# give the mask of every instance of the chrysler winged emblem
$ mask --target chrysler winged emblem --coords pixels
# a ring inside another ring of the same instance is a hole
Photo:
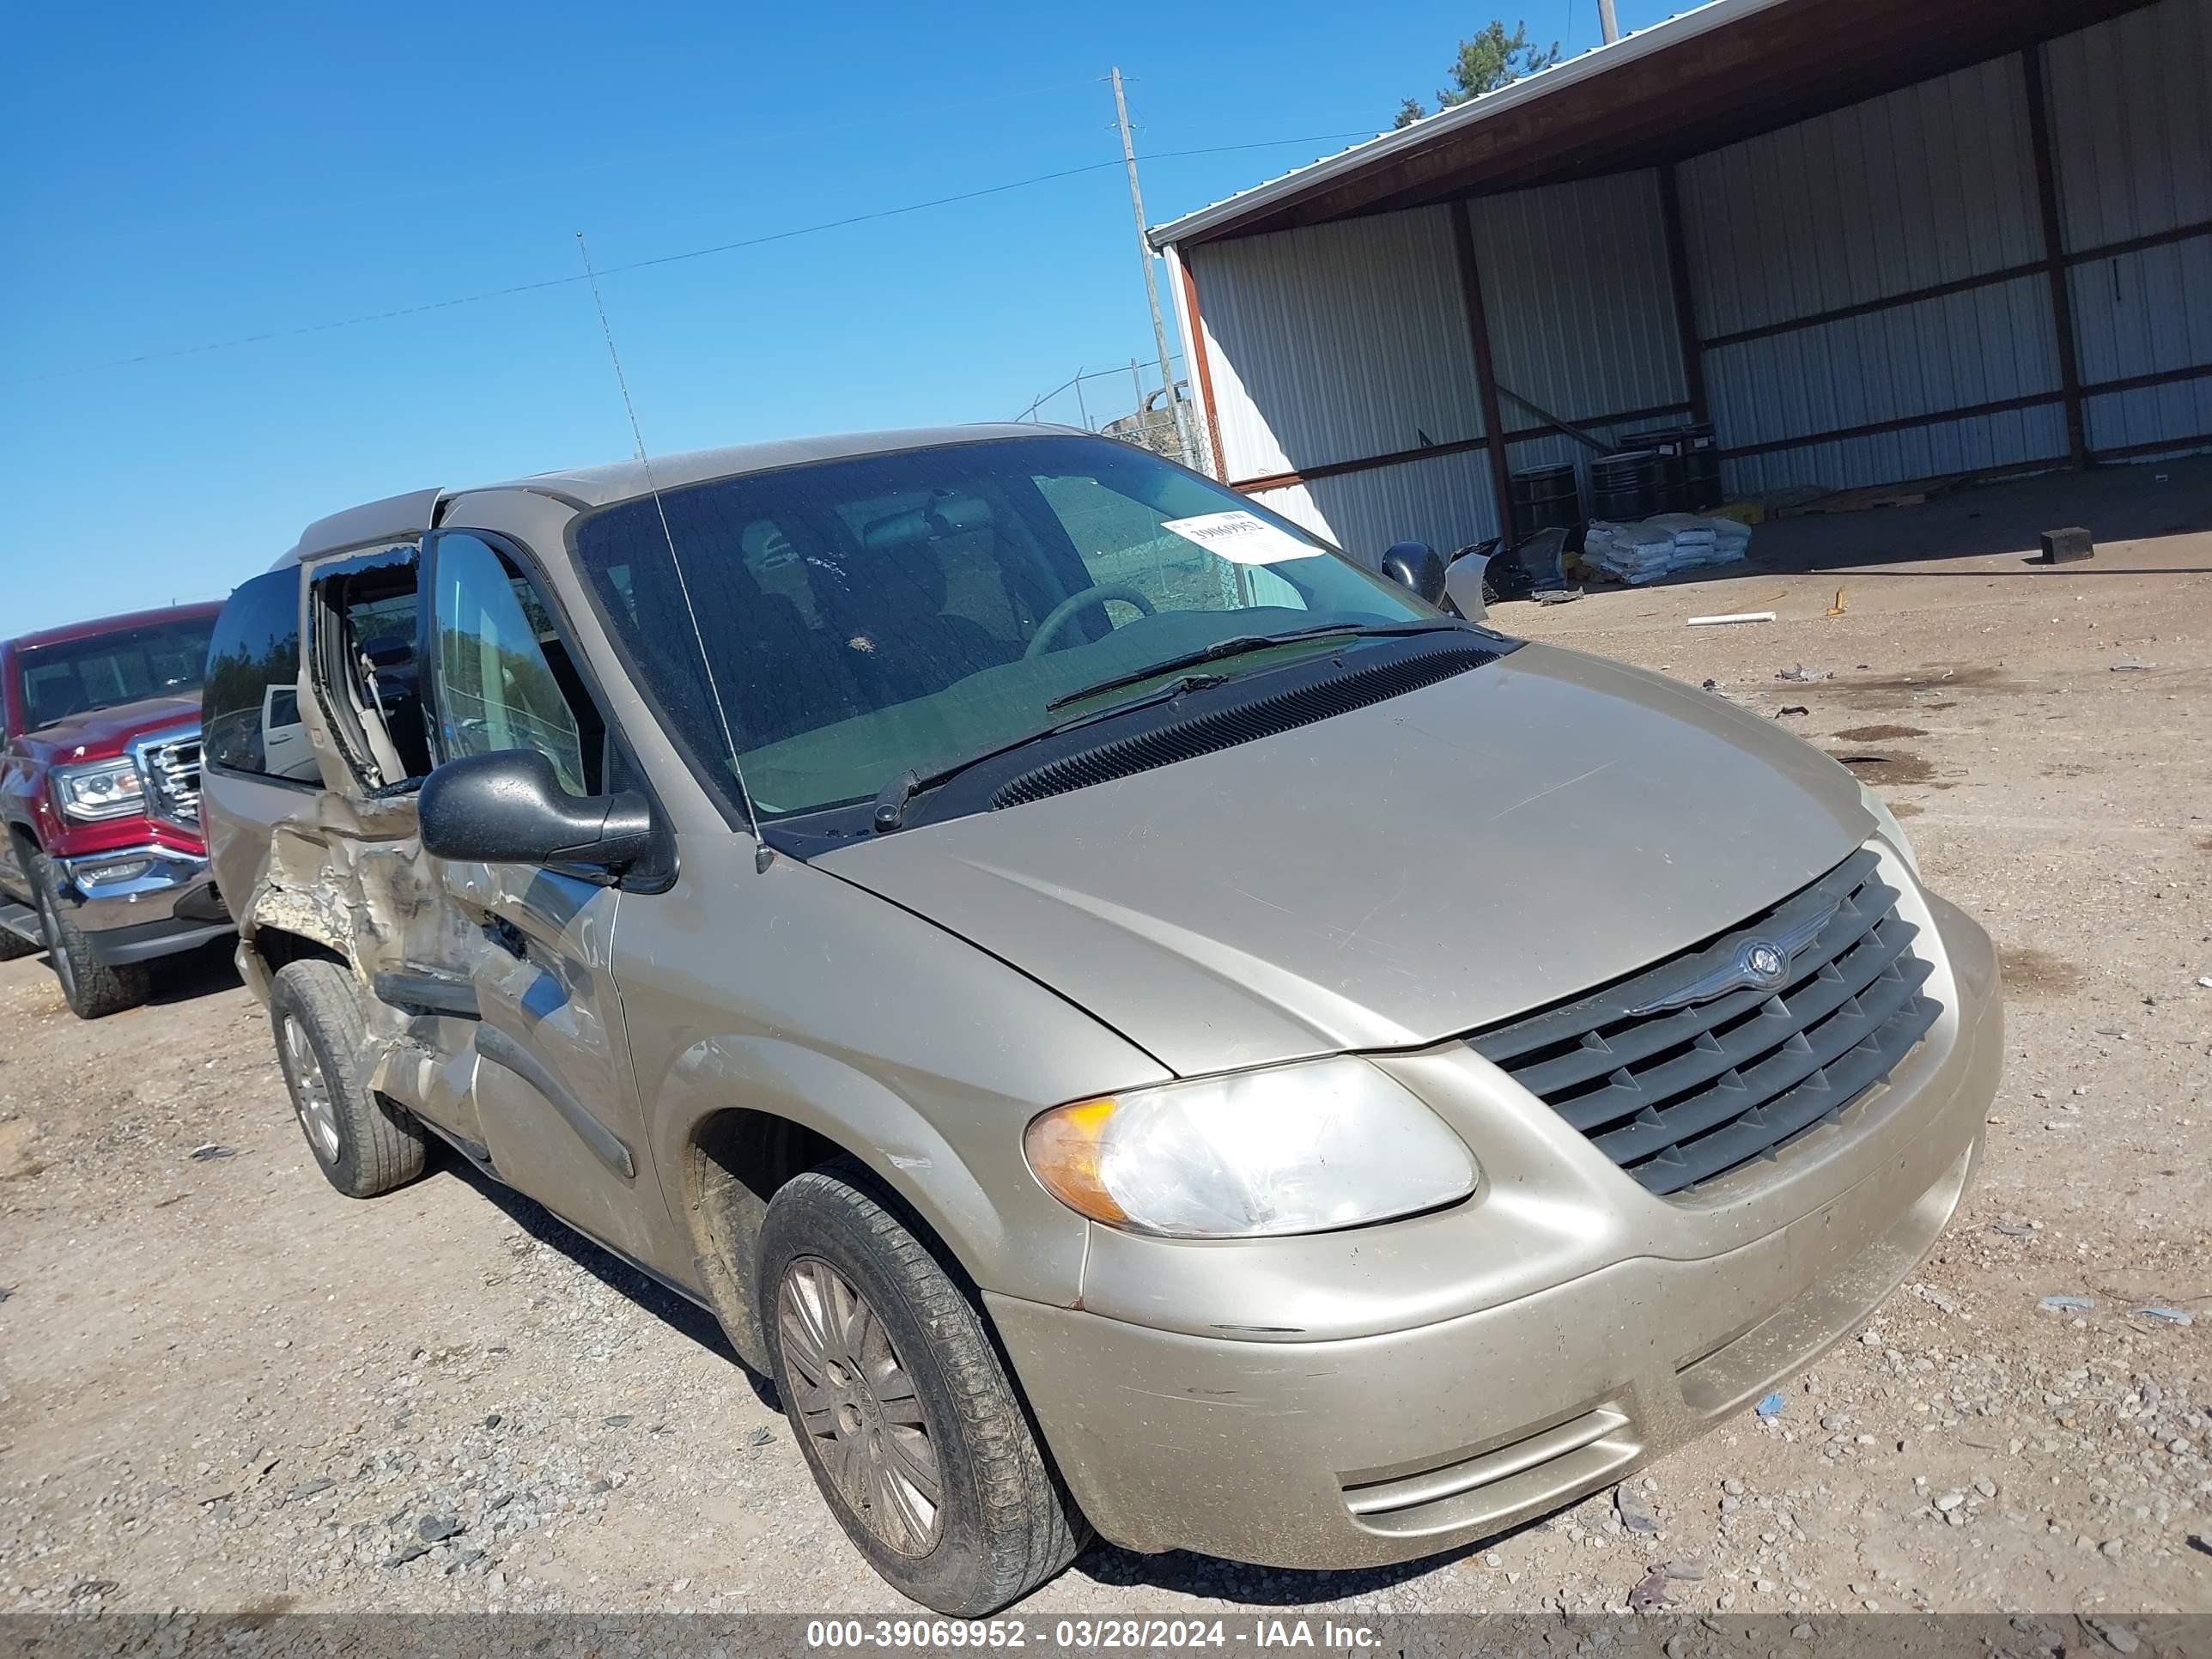
[[[1777,990],[1790,981],[1794,957],[1814,941],[1841,907],[1832,906],[1785,933],[1771,937],[1754,936],[1740,944],[1729,957],[1702,976],[1660,998],[1625,1011],[1629,1017],[1637,1018],[1700,1004],[1742,989]]]

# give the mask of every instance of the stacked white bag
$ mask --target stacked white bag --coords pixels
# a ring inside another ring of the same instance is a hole
[[[1595,520],[1589,526],[1583,561],[1606,576],[1632,585],[1641,585],[1670,574],[1743,560],[1747,556],[1752,527],[1731,520],[1669,513],[1636,523],[1615,525]]]

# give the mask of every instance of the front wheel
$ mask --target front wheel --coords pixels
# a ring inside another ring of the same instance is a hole
[[[1054,1474],[975,1307],[861,1164],[846,1157],[791,1180],[774,1195],[763,1227],[758,1281],[762,1318],[788,1419],[819,1488],[846,1534],[886,1582],[908,1597],[948,1616],[981,1617],[1017,1600],[1068,1565],[1088,1538],[1088,1528]]]
[[[150,972],[144,963],[110,964],[98,957],[88,935],[77,927],[62,895],[64,878],[59,864],[42,852],[30,860],[30,872],[48,953],[69,1007],[80,1019],[94,1020],[142,1005],[151,992]]]

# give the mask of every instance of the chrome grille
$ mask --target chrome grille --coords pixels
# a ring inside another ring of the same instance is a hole
[[[202,740],[198,732],[146,744],[142,752],[144,779],[155,816],[197,827],[200,814]]]
[[[1896,913],[1897,891],[1882,882],[1875,854],[1863,849],[1818,882],[1709,943],[1595,993],[1470,1038],[1470,1044],[1555,1109],[1652,1193],[1670,1195],[1726,1173],[1839,1114],[1890,1073],[1936,1022],[1941,1005],[1921,993],[1932,969],[1911,949],[1918,930]],[[1725,974],[1750,945],[1804,938],[1774,988],[1745,987],[1674,1007],[1667,1004]]]

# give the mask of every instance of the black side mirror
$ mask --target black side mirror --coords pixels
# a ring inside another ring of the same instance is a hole
[[[1428,544],[1407,540],[1393,545],[1384,553],[1381,566],[1382,574],[1411,590],[1431,605],[1440,604],[1445,593],[1446,568],[1443,559]]]
[[[419,791],[418,816],[422,846],[434,856],[459,861],[532,865],[575,864],[619,871],[647,858],[658,847],[659,834],[646,799],[632,793],[594,797],[573,796],[562,787],[550,758],[534,750],[523,749],[460,757],[435,769]]]

